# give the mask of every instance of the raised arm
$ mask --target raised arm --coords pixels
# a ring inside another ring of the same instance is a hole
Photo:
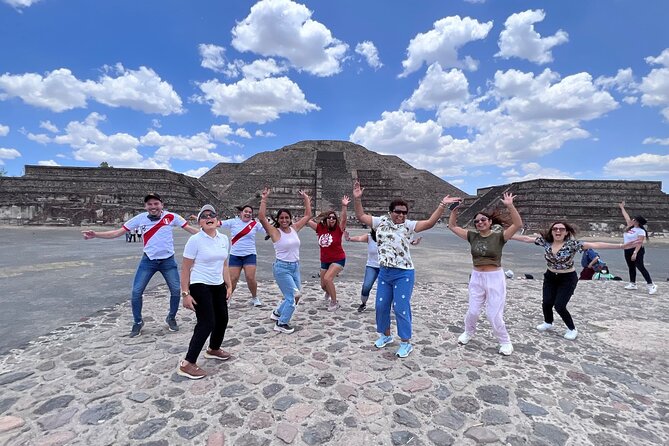
[[[641,246],[645,237],[640,237],[631,242],[627,243],[619,243],[597,242],[583,242],[583,249],[623,249],[636,248]]]
[[[356,218],[362,223],[372,228],[372,216],[364,213],[364,211],[361,200],[364,189],[365,188],[361,188],[359,181],[356,180],[353,187],[354,207]]]
[[[127,231],[124,227],[114,230],[97,232],[92,230],[81,231],[84,239],[87,240],[95,238],[108,239],[113,239],[125,234]]]
[[[312,218],[311,199],[307,192],[303,190],[299,190],[298,193],[303,197],[304,203],[304,208],[305,212],[303,217],[294,224],[293,226],[296,232],[302,229]]]
[[[632,225],[632,221],[629,215],[625,209],[625,201],[623,200],[619,203],[619,207],[627,225],[629,226]]]
[[[462,239],[467,240],[467,233],[468,231],[463,228],[458,226],[457,221],[457,217],[459,212],[459,208],[457,207],[450,211],[448,226],[451,231],[456,235]]]
[[[267,199],[270,194],[270,189],[265,186],[261,194],[261,200],[259,209],[258,214],[258,219],[262,226],[270,237],[273,242],[275,242],[280,239],[280,235],[277,228],[276,228],[268,222],[266,214]]]
[[[510,240],[521,241],[519,242],[530,243],[535,243],[536,238],[537,240],[538,235],[534,236],[529,236],[517,234],[514,234],[510,239]]]
[[[510,214],[512,221],[511,225],[505,229],[504,234],[504,238],[507,242],[522,226],[522,220],[520,215],[514,205],[513,200],[516,197],[510,193],[505,192],[503,196],[502,202],[507,208]]]
[[[447,195],[440,201],[437,207],[428,220],[421,220],[416,223],[415,232],[420,232],[432,228],[442,216],[445,209],[448,205],[455,202],[462,201],[462,199],[455,197],[451,197]]]
[[[340,226],[342,231],[346,231],[347,219],[347,208],[351,200],[348,196],[349,195],[344,195],[342,198],[341,202],[342,206],[340,214]]]

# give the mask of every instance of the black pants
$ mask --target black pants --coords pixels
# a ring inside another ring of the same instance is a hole
[[[652,280],[649,274],[644,265],[644,260],[645,248],[641,247],[636,256],[635,262],[631,258],[635,248],[626,249],[624,252],[625,259],[628,267],[630,282],[635,283],[636,281],[636,270],[638,269],[648,284],[652,284]]]
[[[226,284],[216,285],[197,284],[190,284],[189,290],[195,302],[195,309],[197,321],[186,357],[187,361],[194,364],[197,360],[208,337],[210,337],[209,344],[209,348],[213,350],[219,349],[223,341],[228,322],[228,312],[226,296]]]
[[[578,278],[576,272],[564,273],[555,273],[548,270],[544,273],[543,292],[543,299],[542,306],[544,317],[546,323],[552,324],[554,319],[553,314],[553,306],[567,327],[572,331],[575,327],[574,323],[570,314],[566,307],[574,292],[578,282]]]

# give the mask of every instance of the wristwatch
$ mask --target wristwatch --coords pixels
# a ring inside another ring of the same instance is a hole
[[[188,291],[181,291],[181,297],[184,298],[189,295],[190,295],[190,292]]]

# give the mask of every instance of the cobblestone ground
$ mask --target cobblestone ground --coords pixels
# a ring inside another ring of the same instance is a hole
[[[356,313],[359,282],[339,283],[341,310],[328,313],[316,282],[304,283],[304,296],[292,321],[298,330],[292,335],[274,333],[267,303],[278,300],[278,289],[272,281],[259,285],[266,305],[258,309],[247,305],[248,292],[242,284],[230,306],[231,320],[223,347],[235,355],[228,363],[201,358],[199,363],[210,375],[196,382],[175,375],[178,360],[184,356],[196,318],[186,310],[179,311],[180,332],[170,334],[163,322],[167,307],[166,288],[158,288],[145,295],[145,327],[140,338],[128,338],[130,311],[128,303],[108,309],[32,342],[28,347],[0,357],[0,444],[21,445],[205,444],[246,446],[291,444],[374,445],[654,445],[669,444],[669,325],[665,320],[669,307],[663,288],[656,296],[622,290],[623,282],[580,283],[570,306],[580,333],[575,342],[563,339],[564,327],[542,334],[533,329],[540,321],[541,281],[510,280],[505,319],[516,351],[509,357],[500,356],[488,322],[482,318],[477,335],[466,347],[457,344],[467,300],[466,286],[453,283],[416,284],[414,299],[414,352],[405,360],[394,355],[398,342],[378,351],[372,344],[376,338],[373,311]]]

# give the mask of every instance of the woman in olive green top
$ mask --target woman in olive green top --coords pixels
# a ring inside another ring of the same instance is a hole
[[[452,211],[449,217],[449,227],[453,233],[470,242],[473,265],[469,286],[469,308],[465,318],[465,331],[457,340],[462,344],[467,344],[476,332],[476,326],[479,315],[484,305],[494,334],[500,342],[499,354],[510,355],[514,350],[504,323],[503,317],[506,295],[506,279],[501,266],[502,249],[504,245],[522,226],[522,220],[513,203],[514,195],[505,192],[501,202],[506,206],[511,218],[511,223],[503,232],[491,230],[493,225],[505,223],[496,211],[491,214],[481,212],[476,215],[474,222],[476,227],[476,231],[467,231],[457,225],[457,208]]]

